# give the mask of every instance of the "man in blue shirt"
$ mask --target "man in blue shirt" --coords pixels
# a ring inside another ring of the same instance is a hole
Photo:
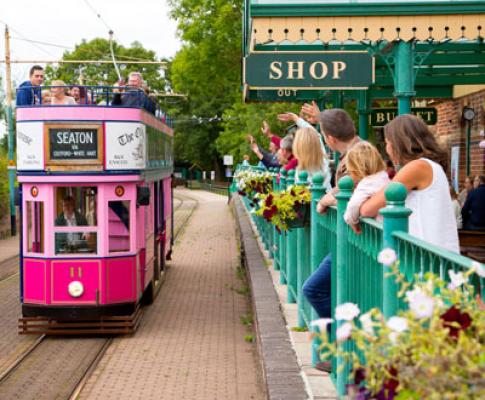
[[[40,87],[44,81],[44,69],[38,65],[34,65],[30,70],[29,76],[29,80],[22,83],[19,87],[17,91],[16,106],[25,106],[37,104],[40,104],[41,100],[41,89]]]

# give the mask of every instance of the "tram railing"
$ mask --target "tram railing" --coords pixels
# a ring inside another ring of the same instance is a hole
[[[391,183],[385,191],[386,207],[380,211],[383,218],[383,224],[369,218],[360,218],[361,233],[357,234],[345,223],[343,216],[353,190],[353,181],[347,176],[338,181],[337,207],[330,207],[324,216],[316,212],[318,201],[325,192],[322,175],[315,175],[310,186],[306,172],[299,172],[299,184],[309,185],[311,194],[311,220],[309,226],[278,233],[273,226],[253,213],[250,200],[243,196],[243,201],[257,229],[270,257],[274,258],[274,269],[280,271],[280,283],[287,285],[288,296],[287,301],[298,305],[298,327],[317,330],[309,323],[318,317],[303,296],[303,283],[318,267],[325,256],[331,253],[331,281],[332,311],[338,305],[348,302],[356,303],[363,314],[375,307],[382,309],[386,318],[393,316],[401,309],[406,309],[407,305],[398,297],[398,288],[393,277],[389,276],[389,268],[378,262],[378,253],[385,248],[391,248],[396,251],[400,261],[399,268],[409,282],[422,276],[427,272],[432,272],[449,282],[448,270],[467,271],[472,267],[473,260],[422,241],[407,233],[408,219],[411,211],[404,206],[407,192],[404,186],[399,183]],[[350,367],[338,358],[332,360],[333,370],[332,376],[340,395],[344,394]],[[271,170],[274,176],[273,186],[275,191],[281,191],[294,184],[294,171]],[[472,283],[481,297],[485,298],[485,281],[473,273]],[[312,349],[312,360],[314,364],[319,362],[319,340],[314,338]],[[355,350],[351,340],[343,344],[346,350]],[[332,326],[331,337],[335,337],[335,330],[339,324]]]
[[[99,85],[95,86],[83,85],[77,85],[47,86],[30,86],[17,88],[17,96],[24,91],[30,91],[36,103],[27,106],[29,107],[36,106],[51,106],[50,96],[44,97],[50,93],[51,89],[60,88],[67,90],[74,87],[80,88],[82,94],[78,103],[67,105],[54,105],[59,107],[88,106],[123,107],[144,109],[154,115],[168,125],[173,128],[173,121],[169,115],[164,112],[156,100],[151,96],[146,94],[143,90],[126,86],[109,86]],[[24,106],[16,106],[18,107],[28,107]]]

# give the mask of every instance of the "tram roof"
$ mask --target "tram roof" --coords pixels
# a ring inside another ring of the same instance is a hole
[[[392,49],[400,40],[414,41],[417,56],[414,61],[416,97],[427,98],[439,98],[452,97],[454,86],[485,84],[485,47],[483,36],[485,25],[485,1],[467,0],[429,0],[425,1],[417,0],[328,0],[324,1],[310,0],[248,0],[246,4],[244,33],[245,37],[244,50],[245,54],[262,51],[297,51],[302,52],[356,50],[366,50],[375,56],[375,82],[368,92],[372,98],[392,98],[394,81],[388,65],[393,64]],[[249,91],[247,99],[261,101],[264,95]],[[305,94],[312,97],[312,90]]]

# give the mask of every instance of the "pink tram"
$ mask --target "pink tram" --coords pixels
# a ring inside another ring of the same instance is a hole
[[[152,301],[163,281],[165,260],[170,257],[173,241],[173,202],[172,198],[173,146],[173,130],[153,107],[148,113],[143,106],[113,106],[107,98],[103,105],[52,106],[38,105],[17,108],[17,166],[21,228],[20,263],[22,316],[19,320],[19,333],[74,334],[129,333],[134,331],[139,321],[141,303]]]

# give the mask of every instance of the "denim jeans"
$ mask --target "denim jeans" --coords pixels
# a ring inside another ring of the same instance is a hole
[[[331,254],[329,253],[323,260],[319,266],[306,281],[303,286],[303,294],[314,309],[320,318],[331,318]]]

